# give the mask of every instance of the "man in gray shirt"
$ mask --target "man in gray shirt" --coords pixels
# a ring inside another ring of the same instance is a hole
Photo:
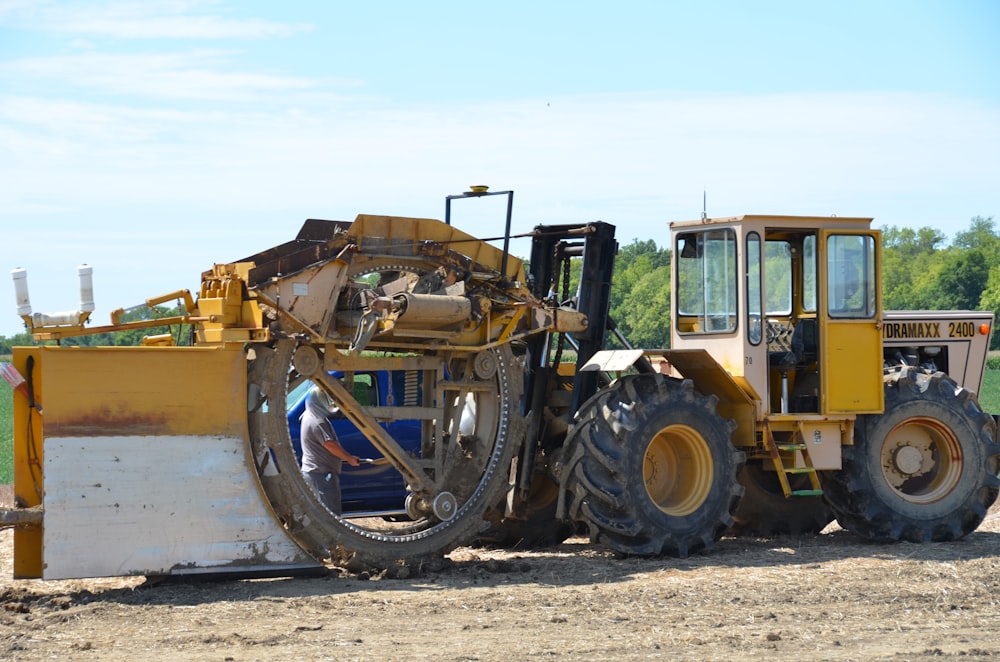
[[[314,386],[307,396],[305,410],[301,419],[302,472],[307,483],[311,486],[327,509],[334,514],[341,514],[341,493],[339,480],[343,461],[353,466],[358,466],[360,462],[358,457],[347,452],[340,444],[328,419],[332,405],[330,398],[318,386]]]

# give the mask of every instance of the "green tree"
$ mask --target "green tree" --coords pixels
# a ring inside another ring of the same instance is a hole
[[[657,246],[655,241],[634,239],[631,243],[621,248],[616,258],[610,294],[610,315],[616,322],[621,333],[634,347],[668,347],[670,339],[670,312],[671,308],[670,275],[670,251]]]
[[[986,286],[981,296],[980,303],[980,309],[993,312],[995,320],[1000,319],[1000,263],[993,265],[990,270]],[[990,349],[995,350],[1000,350],[1000,329],[995,329],[991,341]]]
[[[993,312],[995,319],[1000,317],[1000,230],[996,226],[993,218],[977,216],[972,219],[969,229],[956,235],[954,246],[967,251],[972,265],[964,265],[963,275],[975,279],[974,286],[964,286],[956,285],[957,289],[964,292],[968,298],[973,300],[970,307]],[[995,331],[991,341],[991,349],[1000,350],[1000,332]],[[975,298],[975,288],[981,286],[979,298]]]
[[[965,231],[957,233],[953,245],[958,248],[969,250],[979,250],[995,261],[1000,257],[1000,239],[992,217],[985,217],[977,216],[972,218],[969,229]]]
[[[930,302],[935,298],[936,276],[940,271],[942,254],[940,247],[946,240],[945,235],[936,229],[925,227],[917,229],[888,226],[882,230],[883,260],[883,285],[884,305],[886,309],[915,309],[933,307]]]
[[[943,310],[950,309],[971,310],[979,308],[983,292],[986,288],[990,270],[983,252],[977,249],[971,250],[955,249],[947,254],[935,280],[935,295],[930,301],[929,308]]]
[[[18,346],[29,346],[37,344],[29,333],[25,332],[16,335],[9,338],[5,337],[0,337],[0,355],[8,355],[12,353],[12,348]]]
[[[612,317],[618,321],[622,334],[634,347],[653,348],[665,348],[670,346],[670,316],[671,304],[670,269],[665,265],[647,272],[637,281],[624,298]]]

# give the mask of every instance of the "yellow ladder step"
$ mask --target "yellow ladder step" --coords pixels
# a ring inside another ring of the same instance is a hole
[[[783,467],[784,471],[789,474],[804,474],[815,473],[815,468],[811,466],[807,466],[803,467]]]
[[[823,492],[816,469],[812,464],[807,445],[803,442],[779,444],[775,439],[769,426],[765,421],[763,438],[767,449],[769,453],[783,492],[786,497],[801,496],[821,496]],[[806,466],[798,467],[786,467],[781,456],[781,452],[790,453],[799,452]],[[808,475],[810,484],[812,489],[792,489],[788,479],[788,475]]]

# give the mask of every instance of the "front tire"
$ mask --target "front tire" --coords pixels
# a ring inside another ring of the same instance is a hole
[[[735,424],[717,413],[717,397],[699,394],[690,380],[681,381],[660,375],[632,375],[616,382],[581,406],[567,443],[568,472],[565,482],[571,498],[569,517],[586,523],[590,528],[592,537],[620,552],[635,555],[670,555],[680,557],[711,547],[733,523],[731,515],[744,491],[736,479],[746,457],[730,443]]]
[[[884,414],[858,417],[854,446],[845,446],[843,469],[826,475],[827,497],[842,527],[874,541],[886,542],[904,540],[914,542],[957,540],[976,529],[999,494],[1000,446],[993,441],[994,421],[980,409],[977,398],[941,372],[931,374],[905,367],[886,375]]]

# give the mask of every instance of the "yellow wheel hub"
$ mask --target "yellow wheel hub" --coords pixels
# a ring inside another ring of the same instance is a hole
[[[961,445],[953,431],[936,419],[924,417],[913,417],[902,422],[892,429],[884,441],[881,452],[882,471],[888,483],[903,499],[916,504],[927,504],[941,499],[953,490],[961,477],[963,461]]]
[[[694,512],[705,502],[711,489],[714,475],[714,465],[709,446],[701,435],[691,427],[683,425],[671,425],[660,430],[652,439],[646,449],[643,469],[645,486],[648,495],[661,511],[671,516],[685,516]]]

